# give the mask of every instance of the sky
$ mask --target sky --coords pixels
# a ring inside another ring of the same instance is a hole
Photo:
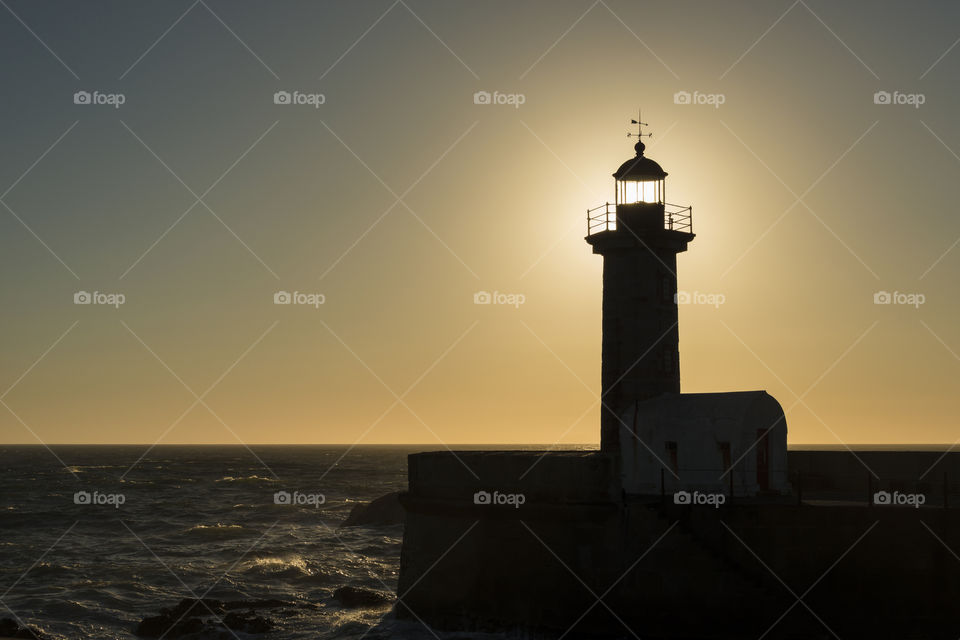
[[[584,242],[586,210],[613,198],[612,172],[633,154],[629,121],[640,109],[651,133],[646,152],[666,169],[668,201],[693,207],[695,239],[679,258],[679,288],[704,303],[680,306],[681,381],[684,392],[766,389],[784,405],[791,444],[954,443],[960,435],[955,407],[960,369],[958,180],[960,176],[960,45],[960,5],[949,2],[704,1],[660,3],[615,0],[280,2],[194,0],[149,3],[4,0],[0,7],[0,288],[0,443],[425,443],[598,443],[599,436],[601,258]],[[474,304],[474,295],[496,291],[502,304]]]

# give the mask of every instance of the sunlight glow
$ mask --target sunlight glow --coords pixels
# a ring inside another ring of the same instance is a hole
[[[663,180],[652,180],[650,181],[617,181],[617,204],[656,203],[663,203]]]

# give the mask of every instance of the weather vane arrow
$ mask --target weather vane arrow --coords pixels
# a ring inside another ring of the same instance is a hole
[[[636,133],[628,132],[627,137],[636,137],[640,138],[645,137],[652,137],[652,133],[643,134],[642,129],[643,126],[647,126],[649,125],[641,120],[641,114],[638,110],[638,119],[631,119],[630,123],[638,126],[638,132]]]

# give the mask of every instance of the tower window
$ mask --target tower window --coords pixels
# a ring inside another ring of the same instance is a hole
[[[663,182],[662,178],[649,177],[645,178],[619,180],[616,182],[617,188],[617,204],[652,203],[658,203],[662,202]]]
[[[667,461],[674,473],[678,474],[679,470],[678,463],[678,446],[676,441],[668,441],[664,444],[666,445]]]
[[[719,448],[721,453],[722,463],[722,469],[725,471],[729,470],[731,465],[731,447],[729,442],[719,442]]]
[[[675,304],[675,300],[674,297],[676,293],[672,278],[665,273],[661,273],[659,280],[659,297],[661,302],[665,304]]]
[[[671,373],[675,371],[675,353],[668,347],[661,352],[660,363],[661,371],[665,373]]]

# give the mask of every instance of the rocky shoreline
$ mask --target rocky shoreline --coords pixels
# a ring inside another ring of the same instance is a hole
[[[321,604],[274,599],[225,601],[211,598],[185,598],[175,605],[161,609],[158,615],[144,617],[133,632],[140,638],[151,638],[225,640],[236,637],[237,632],[251,635],[262,634],[282,627],[282,620],[294,613],[296,609],[319,608]],[[335,589],[327,604],[349,609],[368,608],[383,608],[391,606],[395,599],[393,594],[357,586],[347,585]],[[19,638],[40,638],[40,636],[12,636]]]

